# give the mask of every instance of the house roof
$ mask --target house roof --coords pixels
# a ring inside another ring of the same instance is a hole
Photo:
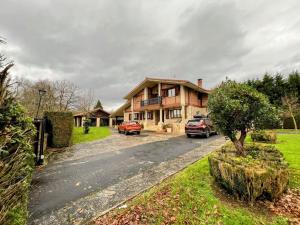
[[[130,102],[128,101],[122,105],[117,109],[111,113],[110,117],[123,116],[123,112],[126,108],[130,106]]]
[[[129,99],[133,96],[137,94],[139,92],[144,88],[154,86],[152,85],[160,83],[171,84],[178,84],[183,85],[197,91],[204,93],[209,93],[210,91],[206,89],[202,88],[195,84],[189,81],[185,80],[172,79],[158,78],[154,78],[146,77],[146,78],[124,97],[124,99]]]
[[[110,114],[111,113],[109,113],[104,110],[100,108],[96,108],[92,110],[88,113],[93,113],[94,113],[99,111],[105,113],[103,114],[107,114],[108,117]],[[76,112],[78,113],[73,113],[73,116],[85,116],[87,113],[88,112]]]

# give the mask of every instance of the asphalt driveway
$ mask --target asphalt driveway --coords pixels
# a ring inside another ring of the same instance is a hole
[[[31,189],[29,209],[30,213],[30,218],[29,223],[34,224],[44,223],[40,218],[46,218],[55,211],[60,209],[67,205],[87,196],[105,189],[158,166],[163,163],[173,160],[190,151],[200,146],[212,143],[221,138],[218,136],[213,136],[207,139],[203,138],[187,138],[184,136],[173,136],[161,134],[145,133],[140,136],[127,136],[114,133],[111,137],[99,141],[76,145],[69,152],[62,154],[60,159],[47,165],[44,169],[35,172],[33,179],[33,184]],[[48,219],[44,224],[50,224]]]

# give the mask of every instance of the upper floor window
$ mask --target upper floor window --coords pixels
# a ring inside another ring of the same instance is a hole
[[[176,93],[175,88],[171,88],[173,89],[168,89],[168,94],[167,92],[168,96],[168,97],[172,97],[176,96]]]

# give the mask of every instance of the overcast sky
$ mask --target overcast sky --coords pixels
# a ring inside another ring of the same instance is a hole
[[[242,80],[261,76],[266,72],[278,72],[287,73],[293,70],[300,70],[300,0],[231,1],[209,0],[204,1],[198,0],[80,0],[0,0],[0,36],[5,37],[8,44],[4,48],[6,55],[16,63],[13,74],[35,80],[42,79],[64,79],[72,81],[82,88],[92,88],[107,109],[115,108],[123,102],[123,96],[146,77],[163,77],[185,79],[195,82],[199,78],[203,78],[205,87],[211,88],[227,76],[233,79]]]

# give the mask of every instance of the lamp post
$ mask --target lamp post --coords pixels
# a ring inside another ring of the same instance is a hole
[[[43,164],[44,156],[44,142],[45,120],[43,119],[39,119],[38,117],[41,104],[42,97],[46,94],[46,91],[42,89],[40,89],[38,90],[39,98],[38,106],[34,122],[34,123],[36,127],[36,137],[34,147],[34,149],[36,164],[40,165]]]
[[[39,94],[39,99],[37,111],[36,116],[37,119],[38,117],[39,111],[42,97],[46,94],[46,91],[42,89],[40,89],[38,90]]]

